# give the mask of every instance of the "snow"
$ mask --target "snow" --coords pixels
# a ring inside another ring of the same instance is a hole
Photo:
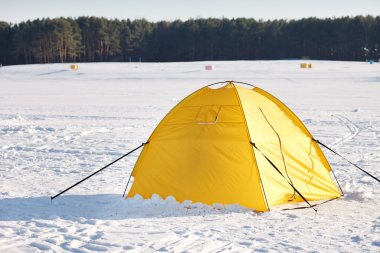
[[[138,197],[124,200],[121,196],[139,152],[134,153],[51,202],[50,197],[144,142],[159,122],[172,107],[190,93],[208,84],[226,80],[235,80],[254,84],[266,90],[284,102],[302,119],[314,136],[373,174],[380,176],[380,63],[311,61],[313,69],[299,69],[300,61],[237,61],[233,62],[150,63],[102,63],[78,64],[79,70],[72,71],[69,64],[9,66],[0,68],[0,252],[154,252],[158,251],[181,252],[374,252],[380,251],[380,237],[379,186],[377,182],[325,150],[326,154],[345,193],[345,198],[319,205],[317,214],[310,209],[283,211],[287,206],[276,207],[270,212],[258,213],[236,205],[223,206],[217,204],[210,206],[186,201],[179,204],[172,196],[164,200],[157,195],[146,201]],[[207,65],[215,66],[214,71],[205,71]]]

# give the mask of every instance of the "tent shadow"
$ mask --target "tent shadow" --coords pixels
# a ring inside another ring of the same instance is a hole
[[[119,220],[126,219],[151,218],[179,217],[190,216],[202,216],[216,214],[222,214],[247,212],[247,210],[242,208],[230,209],[217,208],[201,205],[193,205],[189,208],[184,205],[174,201],[154,200],[131,199],[125,200],[118,194],[99,194],[97,195],[65,195],[51,201],[49,196],[37,197],[0,199],[0,221],[27,221],[35,219],[51,220],[60,219],[77,221],[83,219]]]

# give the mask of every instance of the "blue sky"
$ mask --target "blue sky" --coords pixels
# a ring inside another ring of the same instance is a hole
[[[219,18],[223,17],[230,18],[242,17],[260,19],[277,19],[281,18],[290,19],[297,19],[305,17],[334,17],[364,15],[380,15],[380,0],[263,0],[230,0],[226,1],[222,0],[139,0],[36,0],[0,0],[0,20],[15,23],[31,19],[48,17],[52,18],[56,17],[101,16],[109,18],[129,19],[145,18],[151,21],[199,18],[215,17]]]

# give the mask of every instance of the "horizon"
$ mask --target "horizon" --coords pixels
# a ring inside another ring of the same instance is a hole
[[[332,20],[346,18],[367,17],[367,16],[375,18],[380,17],[380,14],[374,15],[369,14],[365,15],[357,14],[359,15],[354,15],[350,16],[348,15],[344,16],[322,17],[318,17],[314,16],[298,18],[286,18],[268,19],[264,19],[260,18],[260,19],[252,17],[199,17],[183,19],[163,20],[151,20],[144,18],[113,18],[101,16],[88,15],[76,16],[67,16],[47,17],[43,17],[24,20],[15,23],[6,21],[0,19],[0,22],[5,22],[11,25],[17,25],[25,22],[37,20],[45,20],[50,19],[50,20],[63,18],[64,19],[71,19],[75,20],[79,18],[84,17],[88,18],[91,17],[100,18],[104,18],[108,20],[113,20],[124,21],[128,20],[132,21],[145,20],[150,23],[167,22],[173,22],[177,21],[186,22],[190,20],[213,19],[221,20],[224,19],[230,20],[243,19],[251,19],[255,20],[259,22],[271,22],[276,20],[291,21],[298,21],[306,19],[316,19],[323,20],[330,19]]]
[[[199,0],[195,0],[191,2],[180,2],[173,0],[163,0],[159,2],[151,0],[130,1],[114,0],[112,3],[98,0],[97,1],[83,0],[79,2],[72,0],[67,0],[64,2],[55,2],[44,0],[29,1],[23,0],[15,0],[11,2],[0,2],[0,16],[2,21],[12,24],[16,24],[30,20],[49,18],[52,19],[61,17],[65,18],[92,17],[90,16],[103,17],[108,19],[131,20],[135,20],[144,19],[150,22],[169,21],[214,18],[219,19],[230,19],[243,18],[267,21],[276,20],[298,20],[310,18],[327,19],[335,19],[345,17],[365,16],[369,15],[375,17],[380,15],[375,9],[380,9],[380,1],[374,0],[364,0],[360,1],[352,0],[344,1],[339,0],[335,1],[323,0],[316,2],[310,2],[306,3],[301,0],[293,0],[290,2],[279,2],[275,0],[269,0],[264,3],[254,0],[250,1],[246,0],[231,2],[212,0],[205,2]]]

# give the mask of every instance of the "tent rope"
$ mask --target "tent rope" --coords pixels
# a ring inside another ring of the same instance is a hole
[[[259,149],[258,148],[255,143],[251,142],[250,142],[252,146],[258,150],[270,164],[287,182],[300,197],[308,204],[310,208],[312,208],[316,213],[317,211],[318,210],[314,208],[314,205],[311,205],[307,200],[295,187],[292,183],[288,181],[288,180],[278,168],[263,152]]]
[[[96,171],[90,175],[81,180],[69,187],[59,193],[54,196],[50,197],[51,199],[52,200],[66,192],[71,189],[88,179],[108,167],[120,160],[134,152],[142,147],[146,144],[150,142],[149,141],[145,143],[143,143],[137,147],[110,163],[100,169]]]
[[[307,206],[305,208],[305,206],[303,207],[298,207],[290,208],[280,209],[283,211],[293,210],[304,209],[311,208]],[[336,200],[339,198],[337,197],[338,198],[333,198],[317,204],[311,205],[314,207],[322,205],[331,201]]]
[[[286,174],[290,182],[293,184],[293,182],[290,177],[288,173],[287,167],[286,165],[285,158],[283,153],[282,142],[280,136],[273,126],[269,121],[264,113],[260,107],[259,108],[259,109],[263,116],[266,121],[275,133],[277,135],[279,143],[280,148],[280,152],[281,154],[284,167]],[[296,192],[294,191],[292,196],[289,200],[295,199]]]
[[[376,177],[368,172],[361,168],[357,165],[341,155],[329,147],[318,140],[314,139],[313,140],[330,151],[341,158],[349,163],[363,172],[374,179],[375,180],[379,182],[380,182],[380,179]]]

